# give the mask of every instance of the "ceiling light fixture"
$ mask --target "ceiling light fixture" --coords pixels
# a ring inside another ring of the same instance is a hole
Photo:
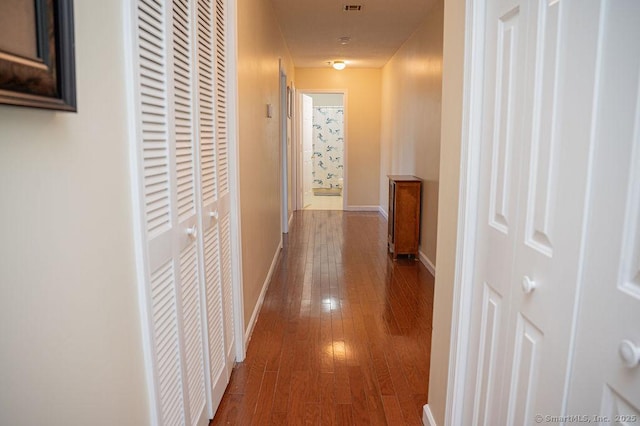
[[[340,43],[340,44],[345,45],[349,43],[351,39],[351,37],[347,36],[342,36],[344,37],[339,37],[338,39]]]
[[[334,69],[338,70],[342,70],[345,69],[346,65],[344,61],[334,61],[332,65]]]

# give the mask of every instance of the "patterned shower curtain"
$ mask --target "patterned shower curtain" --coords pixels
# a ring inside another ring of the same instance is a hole
[[[344,168],[343,160],[344,146],[344,110],[342,106],[336,107],[323,106],[323,107],[313,107],[313,188],[341,188]]]

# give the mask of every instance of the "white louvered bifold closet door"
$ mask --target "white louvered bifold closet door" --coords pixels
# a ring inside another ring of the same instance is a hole
[[[217,137],[218,199],[220,250],[221,274],[224,314],[225,343],[228,375],[230,375],[233,364],[235,349],[234,317],[232,291],[231,258],[231,226],[230,203],[229,168],[228,111],[228,73],[228,54],[227,5],[226,0],[215,0],[215,110]]]
[[[216,53],[215,42],[215,11],[214,0],[197,0],[197,52],[199,127],[199,133],[201,198],[203,217],[202,223],[205,266],[206,288],[207,322],[209,331],[208,340],[211,393],[213,410],[218,406],[230,377],[228,366],[233,366],[232,361],[227,362],[225,355],[225,338],[222,278],[220,264],[220,243],[218,173],[216,141],[216,108],[215,89],[216,85],[215,66]]]
[[[188,401],[185,407],[188,417],[188,424],[197,425],[204,414],[206,393],[204,363],[205,356],[203,338],[202,322],[205,315],[200,297],[204,279],[200,275],[201,257],[197,239],[199,229],[196,208],[197,204],[195,179],[197,172],[195,146],[197,135],[195,125],[196,118],[195,109],[193,54],[194,46],[192,29],[193,11],[189,0],[172,0],[172,19],[173,89],[172,101],[174,124],[176,185],[174,185],[178,225],[178,231],[175,236],[179,252],[180,273],[181,313],[183,332],[183,369],[186,380],[182,385],[187,389]]]
[[[226,128],[226,75],[220,76],[218,54],[224,52],[225,37],[217,22],[225,17],[213,0],[137,0],[136,40],[139,182],[143,205],[146,272],[145,294],[147,301],[153,384],[154,418],[157,425],[204,425],[218,406],[233,367],[234,341],[230,251],[228,170]],[[221,107],[218,99],[225,100]]]

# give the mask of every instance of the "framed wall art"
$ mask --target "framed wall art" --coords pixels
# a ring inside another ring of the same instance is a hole
[[[0,5],[0,104],[5,104],[77,112],[75,76],[73,0],[1,0]]]

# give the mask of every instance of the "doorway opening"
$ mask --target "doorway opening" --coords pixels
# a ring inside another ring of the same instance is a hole
[[[290,139],[291,115],[290,108],[292,87],[287,85],[287,76],[281,60],[280,61],[280,134],[281,138],[280,143],[280,168],[281,174],[280,179],[281,209],[281,233],[288,233],[288,229],[290,218],[290,212],[291,212],[289,200],[290,188],[289,174],[290,166]]]
[[[345,201],[345,165],[346,144],[345,97],[344,92],[318,92],[306,91],[301,93],[300,136],[300,167],[299,194],[300,200],[299,209],[316,210],[343,210]]]

